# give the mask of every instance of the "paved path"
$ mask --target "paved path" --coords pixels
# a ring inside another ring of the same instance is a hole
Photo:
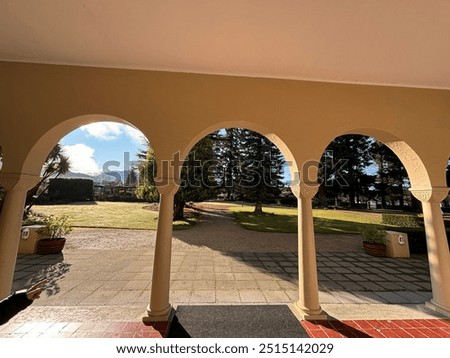
[[[140,322],[149,299],[153,259],[154,231],[84,229],[76,229],[68,239],[62,255],[26,255],[18,257],[14,285],[14,290],[43,277],[51,281],[45,294],[25,311],[16,316],[8,325],[12,327],[31,321],[42,322],[47,321],[105,325],[114,322]],[[193,229],[174,232],[170,301],[175,305],[272,304],[291,303],[297,300],[297,235],[250,232],[240,228],[224,209],[206,208],[199,223]],[[431,291],[427,260],[423,256],[405,259],[377,258],[365,255],[362,250],[360,238],[351,235],[342,237],[317,235],[317,258],[321,305],[330,316],[343,320],[368,319],[415,319],[436,317],[424,308],[424,302],[430,299]],[[3,327],[0,331],[9,334],[8,328]]]

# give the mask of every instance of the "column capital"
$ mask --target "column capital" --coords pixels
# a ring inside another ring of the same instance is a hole
[[[432,188],[427,188],[417,189],[411,188],[409,189],[413,196],[422,202],[428,202],[439,203],[445,199],[448,196],[449,188],[445,187],[430,187]]]
[[[35,175],[11,173],[0,173],[0,184],[6,191],[13,190],[21,190],[26,191],[32,188],[38,183],[41,178],[39,176]]]
[[[155,181],[156,187],[158,191],[161,195],[170,195],[168,194],[176,195],[174,194],[178,191],[180,184],[180,179],[176,178],[155,178]]]
[[[299,183],[291,186],[291,190],[294,195],[298,198],[308,199],[312,199],[317,193],[319,188],[319,184],[315,182],[301,182]]]

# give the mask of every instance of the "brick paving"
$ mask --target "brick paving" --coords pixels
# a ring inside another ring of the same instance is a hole
[[[420,320],[350,320],[338,321],[334,320],[326,321],[302,321],[301,323],[311,338],[450,338],[450,321],[443,319],[430,319],[428,320],[422,319]]]

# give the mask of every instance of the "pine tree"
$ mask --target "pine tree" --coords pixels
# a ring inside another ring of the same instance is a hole
[[[175,195],[174,204],[174,220],[180,220],[184,219],[184,209],[187,202],[200,202],[215,197],[217,186],[216,178],[217,176],[216,170],[217,166],[217,162],[213,148],[213,134],[202,138],[192,149],[185,160],[184,164],[181,171],[181,178],[180,187]]]
[[[213,149],[218,162],[217,179],[217,185],[221,192],[225,193],[226,199],[231,200],[236,199],[236,185],[240,180],[240,173],[239,166],[242,161],[242,149],[241,147],[242,129],[236,128],[229,128],[216,132],[213,141]]]
[[[236,190],[244,198],[255,202],[255,213],[262,213],[262,205],[264,201],[278,198],[284,185],[282,181],[283,173],[284,157],[278,148],[269,140],[265,137],[255,132],[243,128],[240,134],[240,152],[242,160],[239,166],[239,173],[240,177]]]
[[[371,184],[372,178],[365,173],[366,168],[371,162],[370,150],[373,140],[369,137],[358,135],[343,135],[333,140],[326,149],[322,157],[319,174],[319,180],[321,183],[320,191],[322,196],[333,197],[337,202],[337,197],[342,194],[347,195],[349,199],[349,204],[353,207],[358,205],[360,196],[364,193],[367,193]]]
[[[133,187],[136,186],[138,183],[138,177],[136,173],[136,169],[132,167],[128,172],[125,181],[124,185]]]
[[[392,203],[398,199],[402,210],[404,207],[404,201],[403,197],[405,184],[409,183],[407,173],[402,163],[396,155],[385,145],[379,142],[375,142],[372,147],[372,151],[375,162],[378,168],[377,178],[375,184],[375,188],[381,199],[382,207],[386,209],[388,200]]]

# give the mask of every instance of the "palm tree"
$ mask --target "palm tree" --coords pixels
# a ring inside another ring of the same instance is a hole
[[[61,145],[58,142],[53,148],[47,157],[45,161],[43,166],[43,170],[40,181],[31,189],[27,193],[26,201],[25,206],[25,213],[29,213],[29,212],[36,201],[43,193],[47,191],[48,187],[48,181],[49,177],[56,178],[66,173],[70,170],[70,162],[68,157],[63,154]]]

